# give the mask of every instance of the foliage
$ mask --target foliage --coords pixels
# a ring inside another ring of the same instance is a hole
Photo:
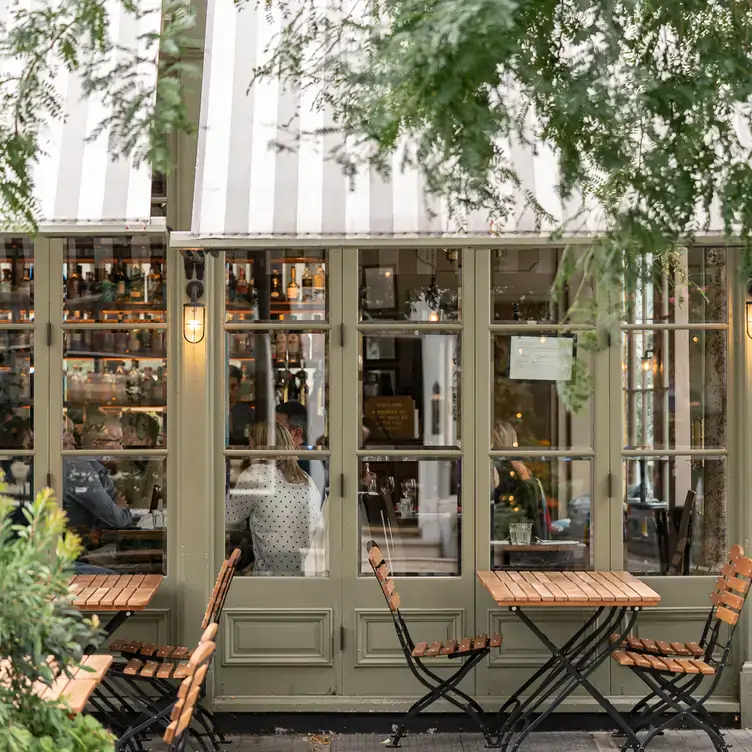
[[[713,206],[722,214],[726,235],[741,239],[744,276],[752,274],[752,174],[749,127],[752,86],[752,4],[695,0],[329,0],[325,3],[296,0],[239,0],[259,4],[279,30],[268,47],[268,58],[254,72],[253,81],[271,77],[315,93],[317,107],[330,109],[344,144],[332,154],[351,174],[361,162],[388,174],[394,152],[424,172],[428,191],[444,199],[460,226],[472,210],[484,210],[494,228],[520,213],[514,194],[523,194],[541,229],[565,247],[565,255],[551,295],[556,299],[575,276],[580,279],[563,322],[573,326],[594,320],[587,290],[599,290],[600,320],[613,329],[622,314],[621,307],[643,283],[664,274],[683,285],[686,275],[678,263],[678,247],[702,233]],[[510,143],[552,149],[558,161],[558,199],[579,208],[565,225],[558,207],[540,205],[514,171]],[[598,208],[600,236],[572,246],[565,239],[583,228],[593,206]],[[578,364],[575,385],[563,394],[576,407],[589,392],[585,370]],[[582,336],[580,348],[599,348],[603,339]]]
[[[66,71],[79,77],[84,98],[97,98],[109,114],[88,134],[93,140],[105,131],[111,158],[133,155],[136,164],[146,160],[156,172],[170,171],[170,140],[176,132],[190,132],[194,126],[189,122],[182,96],[183,83],[194,76],[197,68],[180,57],[190,43],[188,32],[194,24],[194,14],[182,0],[167,0],[164,7],[153,0],[71,0],[58,3],[26,3],[9,0],[7,15],[0,24],[0,134],[0,221],[5,228],[35,230],[39,212],[34,197],[34,164],[45,146],[40,131],[63,117],[65,105],[55,79]],[[119,24],[135,24],[149,15],[163,14],[161,33],[141,33],[132,49],[120,44],[110,28],[123,7]],[[155,84],[154,68],[159,74]]]
[[[50,685],[56,676],[53,666],[67,675],[78,666],[87,647],[98,642],[100,632],[96,619],[86,619],[72,605],[68,590],[69,568],[80,552],[80,542],[76,536],[65,530],[65,516],[48,489],[39,494],[31,506],[23,512],[27,524],[13,524],[12,518],[15,502],[5,497],[0,500],[0,609],[0,656],[11,665],[0,684],[0,752],[100,752],[113,749],[113,739],[92,716],[71,715],[65,707],[44,701],[31,691],[35,681]]]

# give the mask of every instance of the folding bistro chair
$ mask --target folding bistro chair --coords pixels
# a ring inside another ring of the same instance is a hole
[[[192,652],[189,648],[178,646],[146,644],[124,638],[113,641],[108,648],[112,651],[120,653],[128,662],[112,670],[110,676],[127,682],[138,704],[149,707],[156,713],[160,706],[154,703],[153,694],[162,701],[173,696],[175,689],[171,680],[182,680],[186,678]],[[235,549],[220,569],[201,624],[202,629],[218,624],[241,554],[240,549]],[[195,709],[196,720],[203,726],[215,749],[228,742],[218,729],[212,713],[199,705]],[[138,684],[148,684],[149,692],[143,690]],[[122,701],[128,707],[127,698]]]
[[[217,623],[212,623],[204,632],[197,647],[193,652],[185,667],[185,679],[167,702],[163,702],[154,715],[149,715],[150,710],[146,711],[138,718],[118,738],[115,746],[115,750],[144,750],[141,742],[145,732],[157,723],[165,726],[165,739],[170,742],[167,736],[178,736],[179,750],[184,748],[188,733],[194,736],[204,751],[207,749],[200,735],[190,726],[194,711],[201,709],[197,702],[203,695],[206,675],[216,648],[215,640],[218,629]],[[182,715],[185,708],[190,709],[184,722]],[[181,733],[176,733],[179,727]]]
[[[164,740],[168,745],[169,752],[184,752],[194,710],[198,707],[197,703],[203,687],[206,675],[217,646],[212,640],[201,643],[190,659],[189,664],[193,671],[184,679],[178,691],[178,698],[172,709],[169,724],[164,734]]]
[[[716,690],[724,669],[729,663],[733,636],[752,581],[752,560],[744,556],[741,546],[734,546],[729,553],[729,561],[722,569],[711,597],[711,607],[700,640],[696,642],[669,642],[633,637],[626,638],[622,649],[612,652],[612,658],[638,675],[652,691],[631,710],[625,719],[635,732],[648,729],[648,734],[635,752],[645,750],[652,739],[666,730],[683,723],[688,723],[706,732],[715,750],[727,750],[722,732],[704,705]],[[722,632],[728,626],[728,636],[724,639]],[[699,693],[700,687],[704,679],[709,679]]]
[[[400,739],[406,734],[408,725],[423,711],[440,698],[445,699],[470,717],[483,733],[488,746],[493,746],[496,737],[489,729],[484,720],[484,712],[480,705],[456,686],[481,659],[490,653],[491,648],[501,647],[501,636],[493,635],[490,640],[486,635],[456,640],[414,643],[407,625],[400,611],[400,598],[390,573],[389,567],[376,543],[369,540],[367,547],[369,562],[377,578],[391,613],[399,642],[411,672],[429,691],[410,707],[401,724],[392,726],[392,734],[386,743],[386,747],[399,747]],[[448,679],[444,679],[426,667],[422,661],[440,656],[453,659],[466,659]]]

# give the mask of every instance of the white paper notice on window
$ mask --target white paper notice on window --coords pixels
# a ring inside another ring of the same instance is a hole
[[[522,336],[512,336],[511,341],[510,368],[509,379],[514,380],[571,381],[574,352],[574,337]]]

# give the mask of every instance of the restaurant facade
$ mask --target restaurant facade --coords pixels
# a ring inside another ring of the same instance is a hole
[[[475,581],[478,568],[625,570],[645,579],[663,600],[639,619],[639,634],[670,641],[697,639],[710,606],[709,595],[728,546],[748,541],[752,527],[748,464],[750,338],[748,295],[737,275],[738,251],[722,239],[720,223],[681,254],[676,270],[638,290],[616,336],[600,330],[595,319],[572,328],[562,322],[570,297],[551,302],[548,293],[566,248],[539,231],[522,197],[529,190],[556,216],[575,216],[575,207],[555,204],[555,161],[543,151],[511,145],[523,189],[507,227],[493,229],[477,215],[459,233],[442,205],[425,196],[420,174],[396,168],[388,180],[366,170],[349,180],[329,158],[334,136],[295,138],[296,149],[270,148],[270,142],[325,128],[330,122],[306,97],[267,82],[246,94],[250,70],[272,31],[250,8],[238,14],[231,0],[210,0],[196,60],[203,63],[201,98],[191,102],[199,122],[198,138],[176,142],[176,171],[164,182],[133,163],[108,161],[105,145],[86,140],[87,114],[76,90],[68,95],[69,119],[51,139],[38,236],[6,235],[0,265],[4,466],[12,495],[21,499],[50,484],[83,538],[82,572],[163,573],[166,578],[150,608],[128,620],[128,633],[147,643],[195,643],[217,570],[229,550],[240,547],[242,558],[223,615],[209,694],[219,712],[405,710],[420,694],[395,638],[393,623],[367,561],[366,543],[374,539],[389,556],[413,635],[429,642],[499,632],[505,641],[461,685],[491,711],[547,658],[540,644]],[[752,635],[745,622],[728,672],[708,708],[752,721]],[[593,683],[620,708],[643,691],[634,677],[604,664]],[[536,622],[556,642],[590,617],[587,608],[543,610]],[[586,404],[575,414],[565,410],[556,381],[592,380]],[[568,253],[582,252],[599,227],[579,215],[567,239]],[[589,696],[575,694],[561,709],[570,712],[597,711]],[[602,339],[597,351],[581,345],[592,332]]]

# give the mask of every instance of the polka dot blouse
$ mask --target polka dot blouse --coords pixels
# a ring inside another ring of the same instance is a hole
[[[251,532],[255,559],[254,575],[275,575],[302,576],[302,563],[311,545],[321,512],[321,495],[310,477],[306,475],[306,482],[297,484],[286,481],[282,472],[274,463],[256,463],[241,473],[227,500],[226,521],[228,528],[247,523]]]

